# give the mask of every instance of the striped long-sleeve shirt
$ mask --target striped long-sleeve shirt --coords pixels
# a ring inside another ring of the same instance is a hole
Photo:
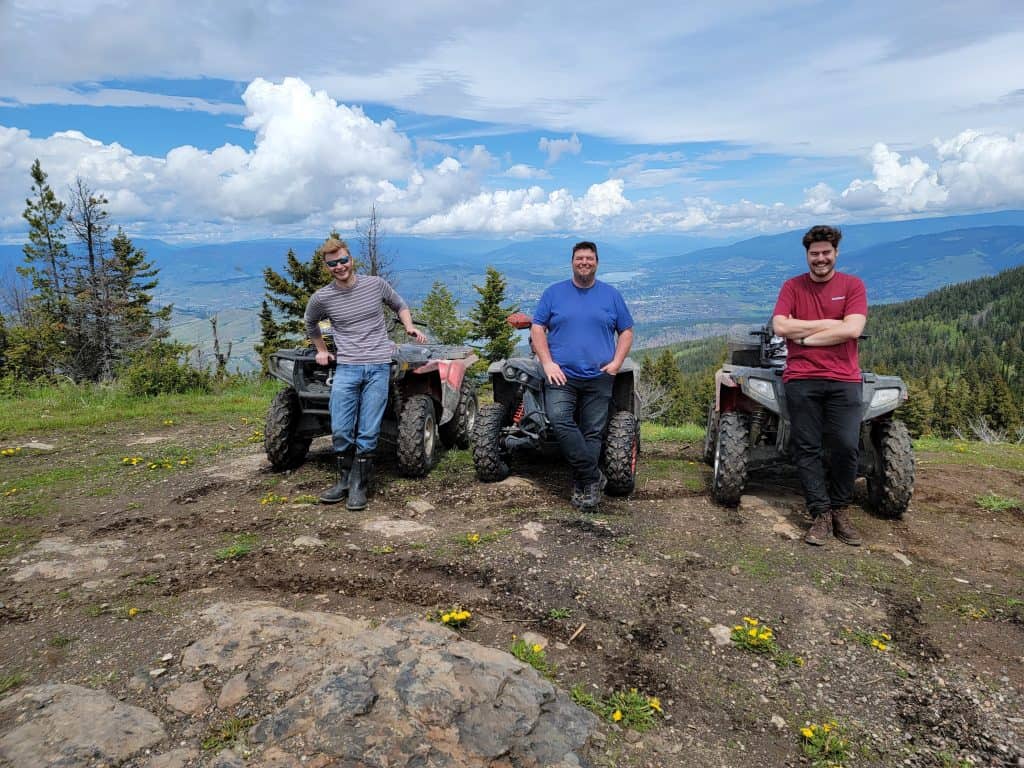
[[[388,282],[378,276],[358,275],[354,287],[341,288],[334,282],[316,291],[308,301],[304,318],[309,339],[322,336],[319,324],[324,318],[330,321],[339,364],[362,364],[390,362],[395,344],[388,338],[383,309],[385,303],[396,312],[407,307],[406,303]]]

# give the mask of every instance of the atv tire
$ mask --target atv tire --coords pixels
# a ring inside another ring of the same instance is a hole
[[[398,424],[397,459],[399,472],[406,477],[424,477],[430,472],[437,460],[439,438],[436,422],[434,401],[429,395],[418,394],[410,397],[403,405]]]
[[[867,476],[868,498],[878,514],[895,519],[902,518],[908,507],[912,496],[915,478],[914,454],[911,439],[907,428],[900,420],[875,424],[871,436],[875,457],[875,469]]]
[[[710,466],[714,466],[714,461],[718,423],[718,414],[715,409],[715,403],[711,402],[708,407],[708,415],[706,425],[706,431],[703,452],[703,461]]]
[[[480,409],[475,422],[472,438],[472,452],[475,471],[479,481],[492,482],[503,480],[509,475],[510,469],[504,457],[500,442],[501,432],[507,421],[508,415],[506,407],[500,403],[493,403],[484,406]]]
[[[456,411],[451,420],[440,426],[439,430],[441,439],[446,447],[464,449],[469,448],[473,429],[477,418],[479,408],[476,390],[472,383],[464,378],[460,391],[459,402]]]
[[[301,416],[301,408],[298,395],[294,388],[288,387],[277,393],[272,402],[267,414],[264,432],[264,448],[268,459],[275,470],[282,471],[293,469],[302,464],[312,441],[311,438],[300,437],[297,432]]]
[[[738,503],[746,484],[749,449],[749,428],[745,416],[734,412],[720,414],[714,452],[712,486],[712,494],[717,503],[727,506],[734,506]]]
[[[640,449],[639,425],[633,414],[628,411],[618,411],[611,418],[608,425],[603,454],[602,468],[607,480],[605,491],[610,496],[626,496],[634,490],[635,484],[637,461]]]

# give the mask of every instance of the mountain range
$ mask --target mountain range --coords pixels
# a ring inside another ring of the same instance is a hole
[[[599,277],[620,287],[636,319],[639,343],[648,346],[714,334],[734,323],[761,320],[769,313],[782,280],[806,269],[801,241],[803,229],[733,242],[683,235],[645,235],[597,238],[601,257]],[[865,279],[871,303],[895,302],[920,296],[945,285],[988,275],[1024,263],[1024,210],[844,226],[838,267]],[[234,341],[233,365],[249,368],[255,359],[252,348],[260,333],[256,316],[264,293],[262,272],[266,266],[281,270],[289,248],[301,259],[308,259],[322,240],[318,238],[277,239],[201,245],[172,245],[159,240],[134,238],[135,245],[145,251],[160,270],[156,301],[175,304],[174,336],[205,349],[210,342],[208,317],[218,315],[221,342]],[[483,284],[487,265],[497,268],[507,279],[509,299],[529,312],[546,285],[569,276],[569,259],[574,237],[546,237],[527,240],[443,239],[385,236],[379,246],[390,255],[397,289],[411,305],[421,302],[435,280],[445,282],[465,312],[478,297],[472,286]],[[10,274],[23,258],[20,244],[0,245],[0,274]]]

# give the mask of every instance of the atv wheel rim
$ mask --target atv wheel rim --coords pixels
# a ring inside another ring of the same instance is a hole
[[[466,425],[466,434],[472,434],[476,423],[478,408],[475,399],[470,399],[467,404]]]
[[[432,415],[428,415],[424,420],[424,429],[423,442],[424,452],[426,456],[432,456],[435,448],[436,429],[434,419]]]

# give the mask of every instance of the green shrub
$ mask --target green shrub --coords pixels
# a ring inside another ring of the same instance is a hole
[[[152,396],[163,394],[185,393],[191,391],[209,392],[212,388],[213,378],[209,371],[198,369],[189,364],[187,357],[189,347],[177,343],[159,342],[134,355],[129,363],[121,372],[120,378],[129,393],[139,396]]]

